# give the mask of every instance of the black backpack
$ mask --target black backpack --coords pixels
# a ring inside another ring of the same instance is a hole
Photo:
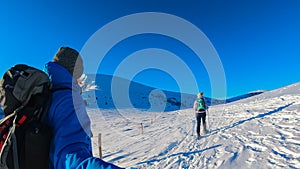
[[[50,146],[52,135],[51,128],[47,125],[45,121],[51,102],[51,93],[50,89],[51,85],[48,75],[42,71],[26,65],[19,64],[9,69],[3,76],[0,82],[0,95],[1,107],[5,115],[0,121],[0,169],[47,169],[48,167]]]

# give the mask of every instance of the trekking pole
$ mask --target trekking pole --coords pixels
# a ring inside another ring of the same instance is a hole
[[[207,111],[207,127],[210,133],[210,128],[209,121],[210,123],[209,118],[209,113],[210,115],[208,108]]]

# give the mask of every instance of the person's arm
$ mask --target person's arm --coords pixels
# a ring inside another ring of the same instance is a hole
[[[76,169],[124,169],[122,168],[117,166],[110,163],[108,163],[104,161],[99,158],[94,157],[91,157],[87,158],[81,162],[77,167],[76,165]]]
[[[90,123],[89,118],[86,113],[85,108],[79,95],[77,99],[73,100],[71,93],[66,94],[72,90],[68,90],[66,91],[62,91],[54,94],[59,94],[61,99],[57,107],[56,112],[59,114],[56,114],[55,124],[57,129],[55,137],[54,146],[57,152],[55,155],[54,164],[55,168],[62,169],[64,168],[69,169],[108,169],[118,169],[120,168],[93,156],[91,150],[91,140],[89,139]],[[78,122],[80,118],[81,122]]]
[[[197,101],[194,101],[194,106],[193,107],[194,111],[197,111]]]

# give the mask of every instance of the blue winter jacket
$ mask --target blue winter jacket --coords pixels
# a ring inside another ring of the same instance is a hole
[[[52,83],[53,94],[52,97],[52,103],[48,115],[48,121],[52,128],[53,132],[53,138],[50,150],[50,168],[61,169],[83,169],[106,168],[120,168],[92,156],[90,133],[91,135],[90,126],[90,121],[85,109],[82,97],[81,96],[81,89],[80,87],[70,73],[63,67],[53,62],[46,63],[45,69],[49,76]]]

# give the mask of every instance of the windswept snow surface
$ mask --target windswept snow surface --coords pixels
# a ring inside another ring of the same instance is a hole
[[[240,168],[300,168],[300,82],[286,87],[264,93],[253,97],[223,105],[219,105],[210,107],[208,119],[211,133],[203,136],[200,140],[197,140],[195,134],[195,116],[192,109],[186,109],[175,111],[159,113],[153,112],[142,113],[129,109],[115,110],[117,109],[99,109],[92,103],[88,105],[87,109],[92,122],[93,139],[93,152],[95,156],[99,156],[98,145],[98,133],[101,133],[102,152],[104,160],[126,168],[151,168],[155,169],[159,168],[163,169],[174,168]]]

